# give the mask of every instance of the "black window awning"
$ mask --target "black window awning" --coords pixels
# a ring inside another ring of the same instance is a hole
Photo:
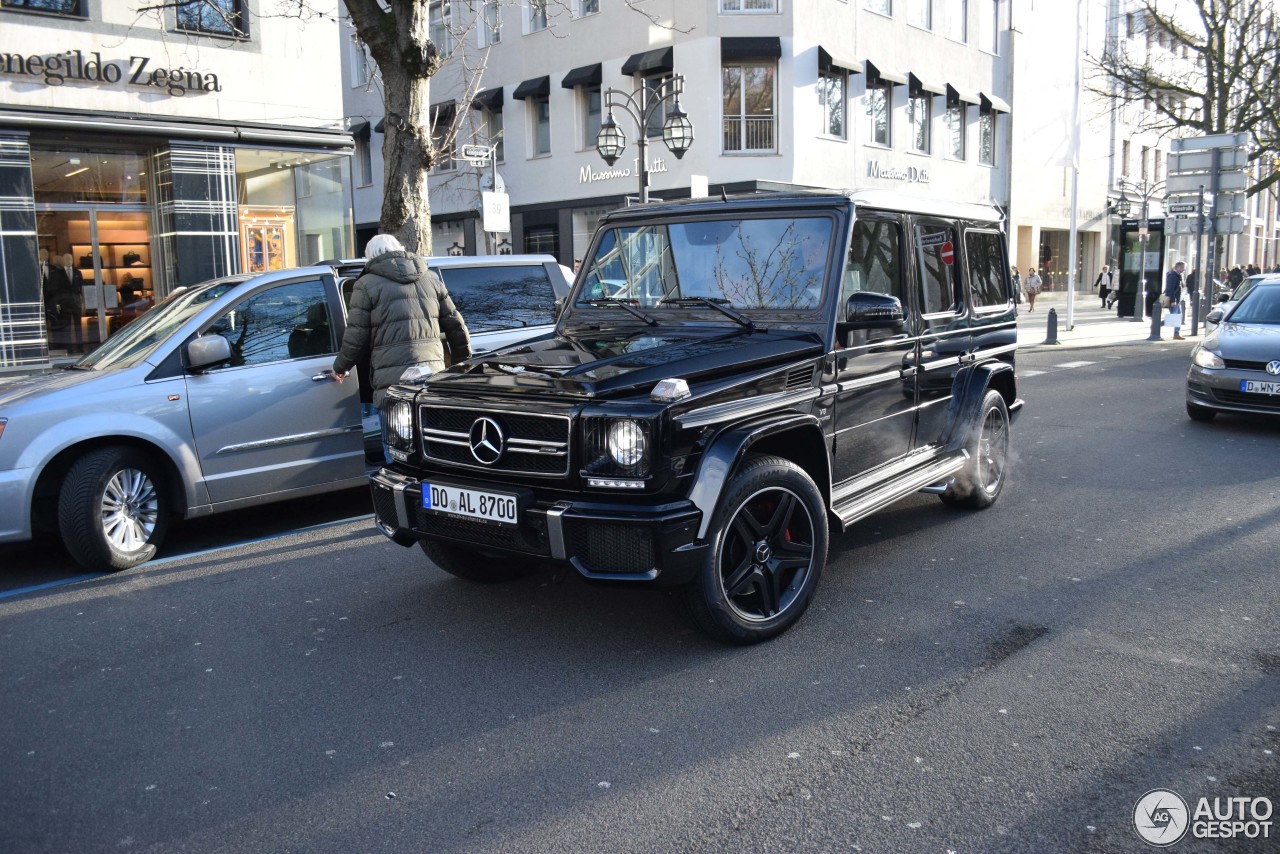
[[[820,45],[818,51],[818,68],[823,71],[847,71],[853,73],[862,73],[862,63],[829,51]]]
[[[980,103],[980,97],[978,93],[959,89],[948,83],[946,89],[947,100],[949,104],[965,103],[964,104],[976,105]]]
[[[473,98],[471,104],[472,108],[477,109],[482,109],[497,110],[501,109],[504,103],[504,91],[502,87],[497,87],[479,92]]]
[[[721,60],[752,59],[776,59],[781,57],[781,43],[779,37],[721,37]]]
[[[367,121],[352,122],[349,130],[354,138],[369,138],[371,131],[371,124]]]
[[[571,89],[580,86],[592,87],[601,85],[602,79],[602,66],[600,62],[594,64],[575,68],[566,74],[561,83],[562,88]]]
[[[912,96],[931,95],[946,95],[946,87],[944,84],[923,79],[914,73],[908,73],[908,79],[909,91]]]
[[[673,48],[669,46],[631,55],[622,66],[623,75],[649,74],[670,72],[674,69],[673,58]]]
[[[373,131],[377,133],[385,133],[385,117],[383,117],[373,126]]]
[[[549,75],[524,81],[518,85],[514,91],[512,97],[517,100],[523,100],[533,97],[548,97],[550,90],[550,77]]]
[[[979,92],[980,108],[985,112],[997,112],[1010,113],[1011,110],[1007,102],[996,96]]]
[[[876,85],[886,82],[898,85],[906,85],[908,81],[906,77],[900,74],[886,70],[876,65],[872,60],[868,59],[864,63],[867,85]]]

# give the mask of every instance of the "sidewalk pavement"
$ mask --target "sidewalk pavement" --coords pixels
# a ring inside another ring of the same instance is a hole
[[[1148,341],[1151,331],[1151,320],[1148,315],[1140,324],[1129,317],[1117,318],[1115,308],[1103,309],[1096,294],[1085,293],[1076,295],[1074,307],[1074,326],[1069,330],[1067,326],[1067,294],[1063,292],[1043,292],[1037,296],[1035,312],[1029,312],[1025,299],[1019,306],[1018,329],[1018,344],[1021,349],[1049,349],[1090,347],[1126,344],[1192,344],[1201,340],[1204,334],[1203,318],[1194,338],[1190,333],[1190,310],[1181,331],[1187,341],[1180,342],[1172,340],[1172,328],[1165,327],[1160,330],[1162,342]],[[1048,318],[1051,308],[1057,313],[1057,345],[1046,345]]]

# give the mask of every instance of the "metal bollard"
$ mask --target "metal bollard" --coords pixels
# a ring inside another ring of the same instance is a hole
[[[1159,341],[1163,340],[1161,335],[1162,317],[1162,306],[1159,298],[1152,304],[1151,315],[1151,330],[1147,341]]]
[[[1049,345],[1055,345],[1060,344],[1058,337],[1058,320],[1055,308],[1050,308],[1047,317],[1047,335],[1044,344]]]

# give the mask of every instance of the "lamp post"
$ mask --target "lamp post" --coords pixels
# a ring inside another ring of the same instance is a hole
[[[596,149],[608,165],[612,166],[622,154],[626,146],[626,136],[615,120],[615,109],[620,110],[635,122],[638,149],[639,200],[642,204],[648,201],[649,168],[647,161],[648,136],[647,131],[651,117],[666,104],[670,103],[662,129],[662,138],[668,149],[680,160],[694,141],[694,129],[688,117],[681,108],[679,99],[684,87],[684,75],[674,75],[652,90],[646,85],[632,94],[611,88],[602,93],[603,106],[607,109],[606,119],[602,123],[596,139]]]
[[[1149,205],[1163,187],[1163,182],[1150,183],[1144,179],[1140,182],[1120,181],[1121,197],[1116,203],[1116,212],[1124,219],[1131,210],[1131,202],[1125,194],[1125,190],[1132,190],[1141,200],[1139,280],[1135,296],[1134,312],[1131,319],[1134,323],[1144,321],[1147,259],[1147,245],[1149,230]]]

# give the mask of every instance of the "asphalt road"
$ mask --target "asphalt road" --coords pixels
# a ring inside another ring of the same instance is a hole
[[[1012,477],[998,505],[980,513],[956,512],[921,494],[836,536],[814,607],[791,633],[753,649],[721,647],[686,628],[658,592],[607,589],[546,575],[488,588],[451,579],[358,520],[0,600],[0,851],[1145,851],[1131,820],[1136,800],[1162,786],[1185,796],[1280,796],[1280,644],[1276,549],[1280,529],[1280,422],[1236,417],[1197,425],[1184,416],[1181,386],[1190,345],[1159,345],[1023,353],[1019,361],[1025,410],[1015,425]],[[1185,841],[1172,850],[1273,851],[1275,843]]]

